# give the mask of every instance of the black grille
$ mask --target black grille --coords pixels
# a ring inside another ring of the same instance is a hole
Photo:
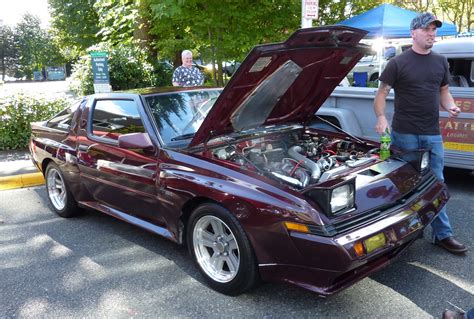
[[[432,175],[429,178],[419,184],[411,191],[406,194],[396,202],[388,205],[380,206],[373,210],[367,211],[347,220],[336,222],[322,226],[308,226],[311,232],[320,236],[334,236],[354,229],[366,224],[375,222],[381,219],[386,215],[402,207],[405,203],[413,200],[422,192],[426,190],[434,184],[437,180],[436,176]]]

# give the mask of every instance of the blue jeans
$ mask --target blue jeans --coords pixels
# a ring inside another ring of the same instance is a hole
[[[474,319],[474,308],[471,309],[467,312],[466,317],[468,319]]]
[[[391,137],[392,139],[392,144],[401,150],[430,149],[431,151],[430,161],[431,167],[434,173],[439,180],[444,181],[443,171],[444,161],[444,152],[443,143],[441,135],[425,135],[403,134],[392,131]],[[453,236],[453,233],[446,210],[446,206],[444,206],[437,217],[431,222],[433,239],[441,240]]]

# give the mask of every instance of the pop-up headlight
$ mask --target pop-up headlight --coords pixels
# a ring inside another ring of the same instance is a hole
[[[355,177],[348,180],[345,180],[333,185],[322,188],[311,189],[304,193],[307,196],[317,203],[324,211],[329,216],[344,213],[354,208],[355,198]]]
[[[420,171],[422,172],[429,168],[430,164],[430,152],[428,151],[424,151],[422,154],[420,164]]]
[[[332,213],[336,213],[342,210],[352,207],[354,202],[354,191],[350,184],[346,184],[336,188],[332,190],[331,195],[330,204]]]
[[[419,172],[424,174],[425,173],[429,171],[430,163],[430,151],[428,150],[416,150],[414,151],[407,151],[399,154],[398,157],[399,158],[409,163]]]

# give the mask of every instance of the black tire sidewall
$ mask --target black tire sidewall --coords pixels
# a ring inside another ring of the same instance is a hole
[[[254,286],[258,280],[256,259],[251,245],[245,232],[235,216],[234,216],[223,207],[217,204],[209,203],[200,206],[193,212],[189,220],[187,231],[187,242],[189,251],[200,272],[206,280],[210,287],[219,292],[229,295],[237,295],[242,293]],[[207,275],[198,262],[194,251],[193,238],[193,230],[198,220],[205,216],[213,216],[221,219],[232,232],[236,240],[239,250],[240,264],[236,275],[234,279],[227,283],[222,283],[215,281]]]

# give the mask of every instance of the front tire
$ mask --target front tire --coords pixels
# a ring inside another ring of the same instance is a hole
[[[79,209],[76,202],[71,193],[68,187],[63,175],[58,166],[54,163],[50,163],[47,167],[45,174],[46,189],[48,195],[48,199],[56,214],[62,217],[67,218],[77,215]]]
[[[256,259],[249,241],[242,227],[236,218],[224,208],[216,204],[203,204],[196,209],[192,214],[187,229],[187,241],[190,252],[201,273],[210,287],[219,292],[228,295],[238,295],[252,288],[258,281],[258,273]]]

